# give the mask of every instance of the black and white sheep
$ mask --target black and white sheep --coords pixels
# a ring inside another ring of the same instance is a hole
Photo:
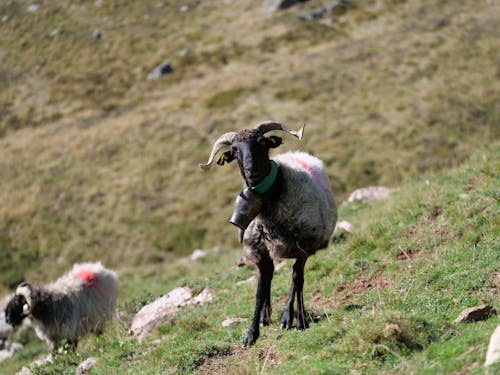
[[[270,288],[274,270],[273,258],[295,258],[291,290],[281,320],[281,329],[288,329],[292,327],[294,312],[294,301],[297,297],[297,329],[306,329],[308,325],[303,300],[303,280],[304,268],[307,258],[318,250],[327,246],[337,220],[337,209],[323,162],[312,155],[302,152],[288,152],[277,156],[271,161],[269,157],[269,150],[279,146],[283,140],[277,136],[264,137],[264,133],[274,130],[280,130],[301,138],[303,130],[296,132],[277,122],[264,122],[254,128],[224,134],[214,144],[207,163],[198,165],[204,170],[208,170],[217,154],[225,150],[216,163],[220,165],[236,159],[245,184],[244,189],[237,198],[231,222],[240,228],[240,239],[246,252],[246,258],[257,265],[260,274],[256,296],[256,307],[251,325],[243,344],[247,348],[259,338],[259,323],[264,326],[270,324],[271,308]]]
[[[13,326],[17,326],[21,324],[24,318],[29,317],[39,338],[46,341],[52,351],[58,348],[64,339],[75,350],[77,346],[78,338],[91,332],[98,333],[102,332],[106,323],[111,320],[115,309],[118,287],[116,273],[103,267],[100,263],[83,263],[74,265],[70,271],[52,283],[42,286],[34,286],[25,282],[21,283],[17,288],[15,294],[5,309],[6,321]]]

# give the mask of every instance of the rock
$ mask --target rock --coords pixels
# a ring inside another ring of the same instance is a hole
[[[33,373],[28,367],[24,366],[21,370],[16,373],[16,375],[33,375]]]
[[[1,20],[2,23],[4,23],[8,21],[9,20],[9,16],[5,15],[7,16],[3,16]]]
[[[151,303],[143,307],[133,318],[131,326],[129,330],[129,334],[133,335],[140,341],[151,333],[155,327],[164,322],[173,319],[182,306],[197,304],[201,304],[213,300],[213,292],[210,288],[206,288],[196,297],[192,299],[192,293],[190,289],[186,287],[178,287]]]
[[[163,75],[169,74],[173,72],[173,68],[168,60],[165,60],[164,62],[156,67],[147,75],[147,79],[150,80],[155,80],[159,78]]]
[[[251,283],[257,280],[256,276],[254,275],[245,280],[238,281],[236,284],[236,285],[240,285],[244,284]]]
[[[359,202],[369,204],[373,203],[380,200],[387,200],[391,198],[391,194],[395,190],[390,188],[378,186],[369,187],[357,189],[348,197],[347,202]]]
[[[101,30],[99,29],[95,29],[92,33],[92,37],[94,40],[98,40],[102,38],[103,34]]]
[[[20,351],[23,347],[23,345],[15,342],[13,343],[6,342],[5,344],[5,348],[2,350],[0,350],[0,362],[1,362],[13,356],[15,352]]]
[[[197,260],[205,257],[208,255],[208,251],[206,250],[201,249],[198,249],[194,250],[190,257],[191,260]]]
[[[334,243],[340,243],[346,240],[348,236],[352,234],[353,230],[353,226],[350,222],[346,221],[341,221],[336,224],[334,232],[330,240]]]
[[[88,358],[79,364],[76,371],[76,375],[83,375],[88,374],[97,361],[97,358],[93,357],[89,357],[91,358]]]
[[[209,302],[213,300],[214,296],[213,290],[210,288],[206,288],[202,290],[202,292],[195,297],[186,302],[188,303],[186,304],[193,304],[200,305],[206,302]]]
[[[300,2],[305,2],[309,0],[264,0],[263,3],[264,10],[267,12],[273,12],[277,10],[284,9],[288,8]]]
[[[337,223],[334,231],[334,235],[337,232],[344,231],[350,233],[354,232],[353,231],[353,226],[350,222],[346,221],[341,221]]]
[[[185,49],[184,49],[179,52],[179,56],[184,57],[190,56],[192,53],[192,52],[191,48],[187,48]]]
[[[247,318],[233,317],[232,318],[228,318],[226,319],[221,323],[222,327],[227,327],[241,323],[247,321]]]
[[[460,313],[458,317],[454,321],[454,323],[467,322],[473,322],[487,319],[491,316],[497,314],[497,310],[493,307],[485,304],[483,305],[467,308]]]
[[[491,336],[487,352],[484,366],[487,367],[497,362],[500,362],[500,326],[499,324]]]
[[[183,5],[179,8],[180,12],[184,12],[182,13],[189,11],[189,7],[187,5]]]
[[[31,13],[37,12],[40,7],[40,5],[35,3],[33,4],[32,4],[27,7],[27,11]]]
[[[400,329],[399,325],[391,323],[387,323],[385,327],[384,326],[383,334],[385,338],[397,337],[400,336],[401,332],[401,327]]]
[[[326,7],[321,7],[315,9],[311,11],[307,11],[301,12],[298,15],[299,19],[305,20],[308,21],[312,21],[317,20],[322,18],[326,15],[328,11]]]

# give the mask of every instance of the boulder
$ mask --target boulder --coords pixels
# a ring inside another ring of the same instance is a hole
[[[487,367],[495,363],[500,362],[500,325],[498,325],[492,335],[490,339],[490,340],[487,352],[484,366]]]
[[[273,12],[277,10],[284,9],[288,8],[298,3],[309,1],[307,0],[264,0],[263,3],[264,10],[267,12]]]
[[[208,255],[208,251],[203,249],[195,249],[191,255],[190,258],[192,260],[197,260],[205,257]]]
[[[168,60],[165,60],[164,62],[160,64],[156,67],[147,75],[147,79],[150,80],[156,80],[160,78],[161,76],[172,73],[174,70],[172,66]]]
[[[76,371],[76,375],[83,375],[88,374],[97,361],[97,358],[93,357],[90,357],[88,358],[79,364]]]
[[[236,317],[232,317],[226,319],[221,323],[222,327],[227,327],[241,323],[247,321],[247,319],[245,318]]]
[[[192,291],[186,287],[178,287],[151,303],[143,307],[133,318],[131,326],[129,330],[129,334],[133,335],[140,341],[151,334],[154,328],[167,321],[172,320],[183,306],[196,304],[200,305],[213,299],[213,292],[210,288],[206,288],[197,296],[192,299]]]
[[[391,194],[395,190],[390,188],[378,186],[371,186],[369,187],[357,189],[348,197],[347,202],[359,202],[369,204],[382,200],[387,200],[391,198]]]
[[[23,348],[23,345],[19,343],[14,342],[14,343],[7,342],[4,349],[0,351],[0,362],[1,362],[13,356],[15,352]]]
[[[491,316],[497,314],[497,310],[493,307],[485,304],[484,305],[476,306],[464,309],[454,321],[454,323],[467,322],[473,322],[487,319]]]

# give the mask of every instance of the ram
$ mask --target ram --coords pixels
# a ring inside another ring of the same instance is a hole
[[[257,266],[259,273],[255,311],[249,331],[244,340],[243,345],[248,347],[255,343],[259,336],[259,324],[264,326],[269,325],[271,316],[271,283],[274,271],[273,258],[294,258],[291,290],[281,320],[281,329],[289,329],[293,325],[295,297],[297,301],[297,329],[306,329],[308,325],[303,299],[304,267],[308,258],[318,250],[327,246],[337,220],[337,209],[323,162],[312,155],[302,152],[290,152],[278,155],[272,161],[269,157],[269,149],[278,147],[282,142],[282,138],[275,136],[265,137],[266,133],[275,130],[283,131],[301,139],[304,127],[297,132],[277,122],[271,121],[259,124],[254,128],[224,134],[215,141],[206,164],[198,165],[204,170],[209,170],[218,152],[224,151],[216,163],[222,165],[236,159],[244,182],[244,189],[236,199],[234,211],[230,221],[240,228],[240,238],[248,259]]]
[[[105,268],[99,263],[74,264],[73,269],[54,282],[44,286],[35,286],[24,282],[17,287],[15,294],[5,309],[6,321],[13,326],[19,326],[25,318],[29,317],[39,338],[46,341],[52,351],[56,350],[64,339],[73,349],[76,349],[79,337],[83,336],[91,332],[98,333],[102,332],[106,323],[112,319],[115,309],[118,287],[116,273]]]

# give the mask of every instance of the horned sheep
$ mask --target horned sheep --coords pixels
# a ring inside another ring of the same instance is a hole
[[[15,294],[5,309],[6,321],[13,326],[19,326],[25,318],[29,317],[39,338],[46,341],[52,351],[58,348],[62,341],[66,340],[73,350],[77,347],[79,338],[91,332],[101,334],[107,322],[111,320],[115,309],[118,287],[116,273],[103,267],[101,263],[83,263],[74,265],[72,269],[54,282],[44,286],[34,286],[25,282],[21,283],[17,288]]]
[[[259,336],[259,325],[269,325],[271,314],[271,283],[274,271],[273,258],[296,258],[293,269],[291,290],[281,318],[281,329],[288,329],[292,327],[294,314],[294,301],[297,297],[297,329],[306,329],[308,325],[303,299],[304,266],[309,256],[327,246],[337,220],[337,209],[323,162],[312,155],[302,152],[289,152],[277,155],[272,161],[269,157],[269,150],[282,144],[282,137],[263,135],[272,130],[283,131],[301,139],[304,127],[298,133],[277,122],[270,121],[259,124],[254,128],[224,134],[214,143],[207,163],[198,165],[204,170],[208,170],[219,152],[224,151],[216,163],[222,165],[236,159],[244,182],[244,189],[236,199],[235,208],[230,221],[240,228],[240,241],[243,245],[248,259],[258,267],[259,273],[255,311],[250,328],[242,344],[247,348],[255,343]]]

